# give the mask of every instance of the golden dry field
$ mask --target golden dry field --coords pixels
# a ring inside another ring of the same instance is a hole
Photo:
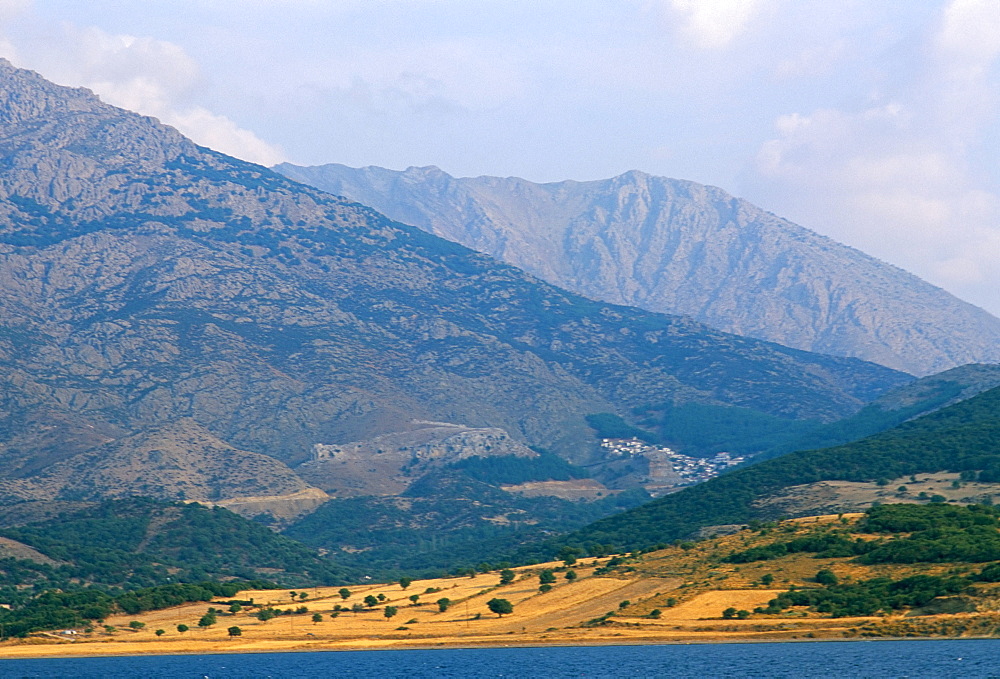
[[[790,609],[778,614],[751,613],[746,619],[724,619],[721,612],[730,607],[751,612],[790,587],[816,587],[813,577],[819,569],[830,569],[845,581],[884,575],[897,578],[917,573],[957,572],[954,564],[898,566],[863,566],[848,558],[818,558],[804,553],[750,564],[728,564],[720,559],[729,553],[799,534],[823,524],[856,520],[857,514],[788,520],[772,531],[737,533],[642,555],[622,557],[614,568],[594,573],[610,559],[585,559],[572,566],[578,577],[573,582],[564,578],[568,568],[560,562],[515,568],[516,581],[500,587],[498,573],[415,581],[405,591],[398,583],[349,586],[350,596],[342,599],[338,587],[310,588],[293,600],[288,590],[243,591],[232,598],[254,603],[230,615],[229,599],[185,605],[131,616],[113,616],[92,631],[69,634],[55,631],[0,644],[0,657],[67,655],[158,654],[478,646],[659,643],[840,638],[860,636],[990,636],[1000,627],[1000,597],[989,591],[978,599],[977,612],[913,617],[902,615],[856,618],[830,618],[811,611]],[[514,612],[502,617],[490,612],[486,603],[495,597],[509,600]],[[557,580],[549,592],[539,592],[539,572],[546,567],[554,570]],[[293,609],[308,609],[262,621],[255,616],[262,608]],[[221,611],[214,625],[200,629],[197,622],[210,606]],[[376,605],[354,613],[350,609],[370,595],[384,598]],[[442,613],[436,601],[449,598],[451,606]],[[386,606],[397,607],[394,617],[385,618]],[[240,627],[240,636],[230,638],[229,627]],[[140,630],[129,628],[133,620],[143,624]],[[191,628],[179,633],[179,623]]]

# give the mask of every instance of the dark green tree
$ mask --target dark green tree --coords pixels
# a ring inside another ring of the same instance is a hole
[[[553,584],[557,581],[554,572],[550,569],[545,569],[540,572],[539,576],[539,580],[541,584]]]
[[[242,635],[242,631],[240,627],[236,626],[230,626],[227,631],[230,638],[238,637]]]
[[[397,614],[398,610],[396,606],[386,606],[384,610],[384,617],[388,620]]]
[[[822,569],[816,573],[815,580],[819,583],[825,585],[834,585],[840,581],[835,574],[828,569]]]
[[[497,614],[500,618],[505,614],[509,614],[513,613],[513,605],[506,599],[495,598],[488,601],[487,605],[490,611]]]
[[[450,599],[446,598],[441,598],[436,602],[439,608],[439,612],[446,612],[452,603]]]
[[[364,603],[367,607],[371,608],[375,606],[379,603],[379,599],[374,596],[369,594],[364,599]]]
[[[513,570],[509,569],[503,569],[500,573],[500,584],[501,586],[509,584],[513,582],[516,578],[516,574]]]
[[[346,588],[341,588],[338,592],[342,599],[346,600],[347,599],[351,596],[351,594],[350,590],[345,587]]]
[[[407,589],[413,581],[412,578],[406,577],[401,577],[398,582],[403,590]]]

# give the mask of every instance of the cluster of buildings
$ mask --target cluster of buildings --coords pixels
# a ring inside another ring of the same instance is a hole
[[[734,456],[727,452],[721,452],[706,458],[688,456],[677,452],[668,447],[650,444],[635,438],[623,439],[610,439],[606,438],[601,440],[601,446],[609,458],[621,458],[644,459],[648,464],[648,471],[644,486],[655,495],[680,487],[702,482],[714,477],[726,470],[743,462],[746,458],[742,456]]]

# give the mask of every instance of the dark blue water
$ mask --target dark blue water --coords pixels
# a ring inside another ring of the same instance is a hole
[[[537,677],[672,677],[727,678],[876,677],[949,678],[1000,677],[1000,640],[886,641],[829,643],[729,644],[472,649],[252,654],[13,660],[0,660],[1,677],[130,678],[211,679],[285,677],[403,677],[416,679],[458,677],[508,678]]]

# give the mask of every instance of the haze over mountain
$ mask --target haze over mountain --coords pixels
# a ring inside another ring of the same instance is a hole
[[[601,181],[537,184],[522,179],[491,177],[455,178],[435,167],[413,167],[401,172],[376,167],[354,168],[336,164],[308,167],[280,164],[275,169],[293,179],[371,206],[388,216],[491,255],[557,285],[595,299],[667,313],[683,314],[720,329],[812,351],[858,357],[922,376],[967,363],[1000,363],[1000,319],[910,274],[765,211],[718,188],[634,172]]]
[[[521,271],[412,227],[394,223],[367,207],[302,186],[268,170],[197,146],[158,121],[103,104],[90,91],[64,88],[0,61],[0,394],[3,467],[16,479],[37,482],[47,470],[71,468],[86,458],[95,478],[113,479],[108,491],[119,496],[128,459],[174,459],[194,477],[172,479],[159,496],[197,491],[224,499],[242,484],[233,474],[219,479],[216,462],[200,467],[182,457],[185,448],[210,446],[223,460],[234,449],[269,455],[291,466],[306,461],[315,444],[341,444],[409,428],[416,419],[500,428],[520,442],[542,446],[576,461],[596,456],[585,414],[624,411],[642,402],[669,400],[745,405],[774,415],[832,420],[911,377],[871,363],[808,353],[716,331],[688,319],[593,302],[536,280]],[[296,491],[295,481],[251,485],[254,493]],[[248,482],[263,464],[228,467]],[[105,467],[87,456],[99,447],[110,457]],[[64,498],[78,497],[69,483]]]

